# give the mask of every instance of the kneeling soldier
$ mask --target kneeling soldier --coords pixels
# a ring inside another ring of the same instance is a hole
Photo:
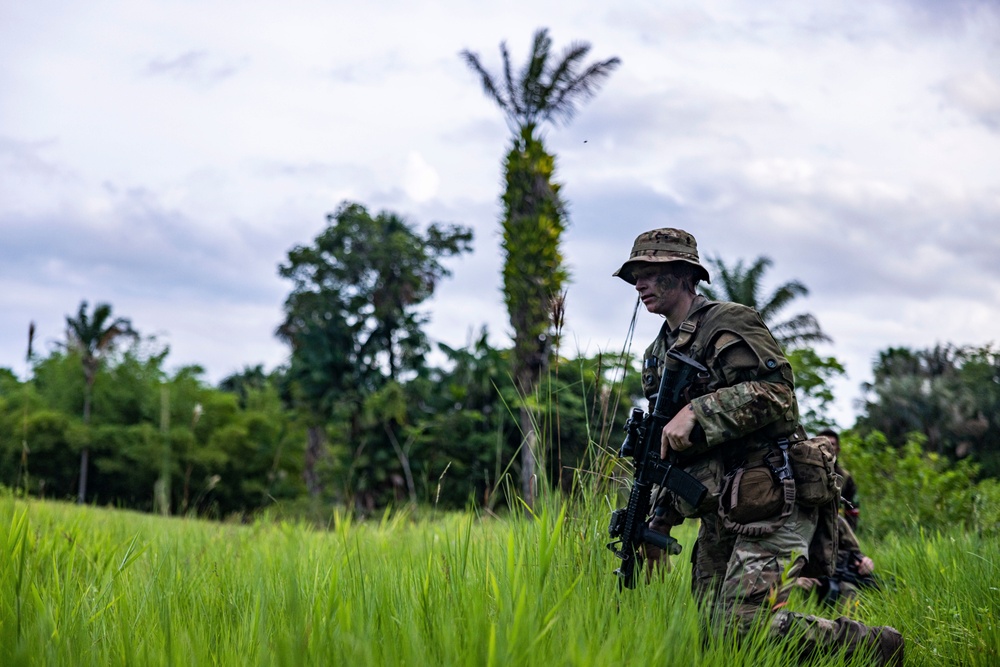
[[[692,560],[692,591],[713,627],[745,632],[764,615],[773,636],[799,636],[804,653],[845,651],[847,655],[869,652],[883,665],[902,665],[903,638],[892,626],[870,627],[844,617],[832,620],[782,610],[796,579],[832,573],[836,558],[836,520],[840,486],[826,438],[807,441],[799,425],[791,366],[757,312],[740,304],[710,301],[696,292],[697,282],[711,278],[699,261],[695,237],[679,229],[657,229],[639,235],[628,259],[614,274],[634,286],[647,310],[665,318],[661,332],[644,354],[643,385],[647,399],[656,393],[670,351],[682,352],[708,368],[689,390],[688,403],[663,427],[661,457],[670,457],[710,489],[705,501],[695,508],[665,490],[655,491],[656,518],[649,527],[664,533],[687,517],[700,518],[701,524]],[[806,472],[822,472],[813,479],[805,479]],[[656,554],[647,549],[648,560],[655,560]]]

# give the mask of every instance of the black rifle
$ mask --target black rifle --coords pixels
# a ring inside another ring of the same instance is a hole
[[[678,363],[676,370],[671,370],[669,362],[665,366],[657,394],[651,400],[653,408],[648,414],[634,407],[625,427],[627,435],[619,452],[619,457],[631,457],[634,463],[633,482],[627,506],[612,512],[609,531],[612,541],[607,545],[622,562],[615,572],[619,579],[620,588],[634,588],[637,564],[641,570],[642,558],[638,550],[644,542],[673,554],[680,553],[680,545],[670,536],[652,530],[648,527],[652,489],[655,483],[668,489],[692,506],[699,506],[708,490],[697,479],[676,465],[676,454],[671,453],[666,461],[660,457],[662,429],[686,403],[685,391],[699,374],[708,374],[707,368],[687,355],[671,350],[666,355]]]
[[[850,584],[859,589],[868,589],[881,590],[882,585],[879,579],[873,574],[860,574],[858,570],[861,558],[856,554],[851,553],[841,555],[838,559],[834,574],[830,577],[821,577],[818,592],[819,599],[827,605],[835,606],[842,594],[841,584],[845,583]]]

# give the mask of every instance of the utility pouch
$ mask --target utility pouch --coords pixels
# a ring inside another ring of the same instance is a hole
[[[796,501],[796,488],[787,451],[783,448],[779,451],[780,461],[774,462],[769,455],[758,465],[751,467],[741,466],[727,474],[723,482],[718,511],[724,528],[741,535],[755,537],[770,535],[784,525],[794,510]]]
[[[751,523],[776,516],[784,504],[783,489],[768,466],[761,465],[753,468],[738,468],[726,475],[723,481],[720,494],[720,513],[729,520],[741,524]]]
[[[830,442],[826,437],[818,437],[793,443],[787,446],[787,451],[792,467],[796,488],[797,502],[806,507],[817,507],[833,501],[839,501],[843,480],[841,476],[835,472],[836,455]]]

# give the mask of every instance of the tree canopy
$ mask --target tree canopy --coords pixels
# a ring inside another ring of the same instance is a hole
[[[873,381],[864,384],[863,413],[856,427],[863,433],[878,431],[884,434],[890,443],[901,444],[913,433],[920,433],[928,450],[954,458],[975,457],[988,475],[1000,475],[1000,421],[997,417],[1000,406],[1000,355],[993,347],[938,345],[928,349],[894,347],[881,351],[873,367]]]
[[[472,230],[461,226],[432,224],[423,235],[397,214],[385,211],[373,215],[361,204],[345,202],[327,217],[327,227],[307,246],[296,246],[289,251],[287,261],[279,266],[279,275],[292,281],[293,287],[285,303],[285,317],[276,334],[292,347],[289,377],[293,393],[312,415],[305,472],[310,490],[318,496],[323,485],[316,468],[325,453],[326,434],[322,426],[340,408],[352,414],[350,440],[355,438],[364,395],[382,390],[386,383],[401,380],[406,373],[422,373],[429,345],[422,329],[427,317],[417,309],[433,293],[438,281],[451,274],[441,260],[471,250]]]
[[[483,65],[478,54],[465,49],[460,54],[468,66],[478,74],[485,94],[494,101],[503,112],[513,135],[520,135],[527,129],[530,136],[539,125],[548,122],[569,122],[574,116],[580,103],[594,96],[602,83],[622,62],[616,57],[584,65],[591,48],[588,42],[572,42],[558,58],[552,54],[552,40],[546,28],[540,28],[534,34],[528,59],[515,75],[506,41],[500,43],[502,70],[499,76],[490,72]]]

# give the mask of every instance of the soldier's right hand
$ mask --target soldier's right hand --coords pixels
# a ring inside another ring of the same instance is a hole
[[[806,577],[798,577],[795,581],[795,585],[803,589],[808,591],[821,584],[818,579]]]
[[[690,403],[676,413],[676,415],[663,427],[661,434],[661,447],[660,452],[661,458],[666,459],[670,450],[681,452],[692,446],[691,435],[697,422],[697,418]]]

